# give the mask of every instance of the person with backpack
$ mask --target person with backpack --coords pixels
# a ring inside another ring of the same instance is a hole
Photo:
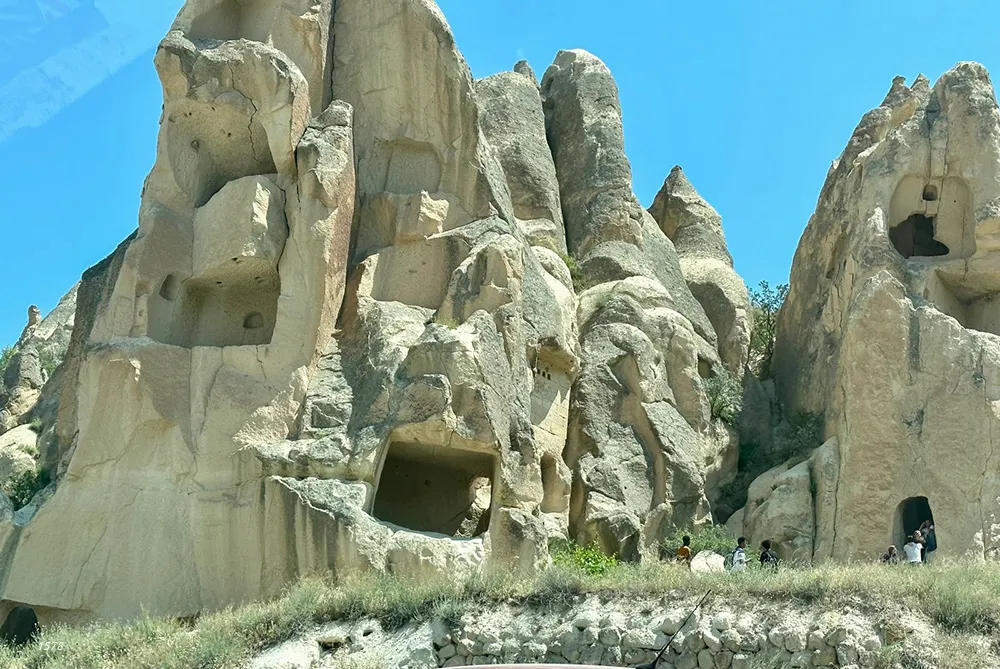
[[[760,564],[764,567],[773,570],[777,570],[779,563],[779,558],[776,552],[772,550],[772,543],[769,539],[763,541],[761,545]]]
[[[729,554],[726,558],[725,563],[727,570],[731,572],[741,572],[746,570],[747,564],[747,560],[746,549],[747,541],[745,537],[739,537],[737,545]]]

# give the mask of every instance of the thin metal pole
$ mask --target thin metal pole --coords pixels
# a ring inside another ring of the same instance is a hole
[[[712,593],[710,589],[698,603],[681,624],[678,629],[669,639],[652,662],[635,667],[635,669],[655,669],[657,664],[662,658],[679,632],[683,629],[696,612]]]

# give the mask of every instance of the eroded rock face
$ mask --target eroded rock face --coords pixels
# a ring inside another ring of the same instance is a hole
[[[594,540],[606,550],[630,560],[647,551],[666,526],[711,520],[706,479],[735,468],[736,442],[725,426],[710,415],[702,377],[721,364],[716,348],[717,336],[703,309],[689,291],[672,243],[632,193],[631,170],[625,154],[617,87],[606,65],[584,51],[563,51],[545,74],[541,85],[548,130],[560,185],[569,249],[580,264],[584,289],[577,302],[583,364],[572,395],[569,439],[565,453],[574,478],[571,515],[575,537],[584,544]]]
[[[74,326],[74,320],[78,287],[74,286],[72,290],[62,298],[54,310],[43,319],[37,307],[33,306],[29,309],[27,326],[14,346],[0,380],[0,434],[15,427],[29,419],[37,408],[46,384],[53,381],[59,366],[65,357]],[[50,425],[53,421],[53,416],[45,415],[45,422]],[[53,394],[56,390],[54,382],[49,390]]]
[[[143,191],[138,232],[83,277],[59,392],[51,391],[54,425],[41,443],[57,480],[21,511],[0,514],[0,561],[7,565],[0,599],[34,606],[47,619],[156,614],[182,616],[276,593],[291,580],[308,573],[378,571],[416,577],[471,574],[491,564],[527,570],[546,566],[553,538],[593,542],[625,558],[638,559],[676,526],[710,521],[713,490],[736,467],[736,431],[711,415],[703,381],[732,361],[704,307],[692,294],[672,242],[633,195],[614,83],[604,64],[585,52],[562,52],[540,88],[528,65],[475,83],[437,6],[428,0],[254,1],[190,0],[155,56],[165,96],[157,159]]]
[[[681,269],[693,295],[703,307],[719,339],[719,353],[729,372],[737,378],[742,378],[748,359],[752,322],[749,296],[745,283],[733,268],[733,261],[727,246],[719,214],[694,189],[680,167],[674,167],[650,209],[661,229],[673,242],[679,257]]]
[[[788,409],[826,413],[826,434],[839,440],[839,456],[826,469],[838,469],[840,486],[817,510],[827,519],[816,528],[816,557],[875,557],[932,514],[938,530],[939,555],[993,557],[1000,546],[996,528],[998,489],[995,462],[1000,341],[997,337],[997,231],[1000,227],[1000,120],[994,91],[984,67],[963,62],[932,86],[921,76],[910,87],[897,78],[883,104],[865,115],[842,156],[834,164],[795,257],[789,298],[780,315],[775,367],[779,394]]]

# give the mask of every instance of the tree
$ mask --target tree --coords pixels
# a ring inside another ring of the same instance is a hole
[[[778,285],[776,289],[772,288],[767,281],[760,281],[759,288],[750,291],[751,304],[753,312],[754,326],[750,346],[750,368],[759,379],[771,378],[772,373],[771,367],[773,358],[776,335],[778,314],[789,292],[789,286],[785,284]]]

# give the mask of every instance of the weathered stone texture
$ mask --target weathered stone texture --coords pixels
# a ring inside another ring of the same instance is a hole
[[[835,491],[813,495],[817,505],[816,558],[874,558],[913,529],[932,512],[938,531],[938,555],[993,558],[1000,546],[996,530],[998,487],[994,458],[997,429],[996,384],[1000,354],[994,296],[999,292],[996,236],[1000,223],[1000,115],[989,76],[981,65],[962,62],[932,86],[921,76],[909,87],[898,77],[882,105],[865,115],[840,159],[834,163],[794,259],[789,298],[780,314],[775,368],[779,395],[787,409],[825,413],[827,435],[839,441],[838,457],[824,461],[825,480],[840,477]],[[919,509],[923,497],[931,508]]]
[[[51,381],[36,373],[27,345],[10,383],[42,395],[36,414],[56,417],[42,429],[39,460],[56,480],[17,513],[0,503],[0,601],[33,605],[47,622],[94,617],[184,616],[275,594],[291,580],[309,573],[377,571],[418,578],[469,575],[491,564],[530,571],[547,566],[552,538],[592,541],[624,558],[640,560],[674,527],[711,521],[711,498],[736,467],[736,431],[711,414],[704,380],[741,361],[735,297],[719,307],[682,263],[669,236],[633,195],[615,84],[605,65],[586,52],[562,52],[540,86],[529,65],[475,82],[438,7],[429,0],[189,0],[154,59],[164,88],[164,106],[156,161],[143,190],[137,231],[80,284],[66,360]],[[0,473],[22,465],[27,427],[0,443]],[[54,341],[71,326],[30,325],[33,337]],[[589,649],[594,661],[622,662],[620,649]]]

